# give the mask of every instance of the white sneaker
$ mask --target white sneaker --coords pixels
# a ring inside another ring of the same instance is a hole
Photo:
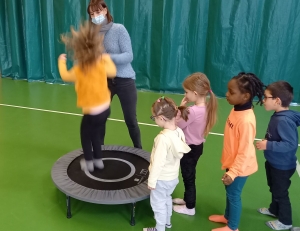
[[[177,206],[173,206],[173,210],[178,213],[184,214],[192,216],[195,215],[195,208],[191,209],[189,209],[185,206],[187,205],[175,205]]]
[[[270,221],[266,222],[266,225],[272,229],[275,230],[288,230],[293,227],[291,226],[293,225],[285,225],[278,220],[273,220],[275,221]]]
[[[104,164],[102,160],[103,159],[94,159],[93,162],[95,167],[97,167],[99,169],[103,169],[104,168]]]
[[[154,227],[150,228],[143,228],[143,231],[156,231],[158,230]]]
[[[172,200],[174,204],[181,205],[185,205],[186,203],[183,199],[179,198],[175,198]]]
[[[271,216],[276,217],[276,215],[275,215],[270,212],[268,208],[259,208],[257,211],[262,214]]]
[[[84,171],[88,170],[89,172],[93,172],[94,170],[94,166],[93,161],[86,161],[85,159],[81,159],[80,162],[81,170]]]
[[[166,224],[165,227],[167,228],[171,228],[172,226],[172,224]]]

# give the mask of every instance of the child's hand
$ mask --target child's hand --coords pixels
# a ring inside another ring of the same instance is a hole
[[[230,176],[225,173],[222,178],[223,184],[226,185],[230,185],[233,181]]]
[[[181,102],[180,106],[184,106],[188,103],[188,99],[185,97],[184,97]]]
[[[267,140],[263,140],[261,141],[257,141],[256,144],[256,148],[259,150],[266,150],[267,148]]]
[[[61,54],[58,59],[61,60],[67,60],[66,55],[67,54]]]
[[[149,186],[148,185],[148,189],[153,190],[155,190],[155,188],[153,188]]]

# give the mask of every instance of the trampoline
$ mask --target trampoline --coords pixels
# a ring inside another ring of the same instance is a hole
[[[103,160],[105,168],[101,170],[97,169],[91,173],[87,171],[82,171],[80,167],[80,159],[83,158],[83,154],[82,149],[75,150],[63,156],[56,161],[52,168],[51,174],[53,182],[60,191],[66,194],[67,200],[67,218],[71,218],[71,197],[83,201],[98,204],[132,204],[130,224],[135,226],[135,210],[136,202],[149,198],[150,192],[147,186],[147,181],[149,173],[148,168],[149,164],[150,154],[144,150],[125,146],[115,146],[103,145],[102,150]]]

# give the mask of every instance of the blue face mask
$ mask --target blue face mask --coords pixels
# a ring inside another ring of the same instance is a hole
[[[95,24],[99,25],[103,23],[105,21],[106,17],[102,14],[101,14],[97,16],[93,18],[92,17],[92,22]]]

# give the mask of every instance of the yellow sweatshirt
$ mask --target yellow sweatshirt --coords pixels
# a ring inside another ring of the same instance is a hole
[[[66,65],[66,60],[58,60],[58,65],[60,74],[63,80],[67,82],[75,82],[75,88],[77,95],[77,106],[82,108],[83,113],[89,113],[92,108],[98,107],[105,104],[109,106],[110,100],[110,93],[107,82],[107,77],[113,78],[116,74],[116,69],[115,65],[111,59],[108,55],[104,55],[102,58],[93,65],[88,67],[86,70],[82,70],[78,65],[76,65],[68,71]]]
[[[226,122],[224,134],[224,140],[222,156],[221,161],[222,165],[222,169],[230,169],[226,174],[230,176],[234,180],[238,176],[247,176],[257,171],[258,167],[255,148],[253,143],[255,138],[256,132],[256,119],[253,110],[251,109],[240,111],[235,111],[232,109]]]

